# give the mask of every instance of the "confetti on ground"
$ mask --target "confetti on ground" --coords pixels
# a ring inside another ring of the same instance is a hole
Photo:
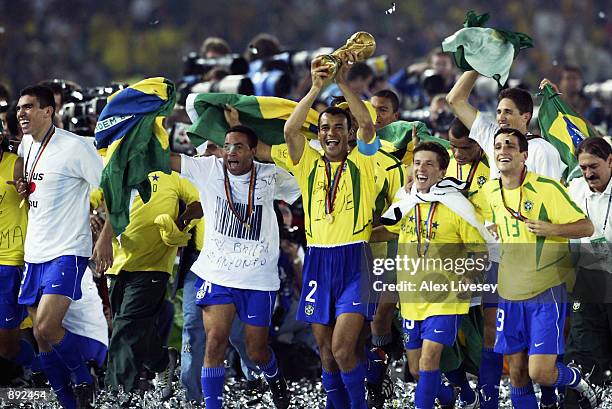
[[[161,402],[157,391],[149,391],[143,396],[105,390],[99,391],[96,407],[100,409],[119,409],[124,408],[147,409],[204,409],[203,404],[187,401],[178,381],[174,383],[175,394],[168,402]],[[270,393],[262,386],[252,390],[247,390],[247,383],[242,379],[227,378],[225,385],[225,409],[269,409],[274,408]],[[324,409],[326,398],[320,381],[303,380],[298,382],[288,382],[288,389],[292,399],[291,409]],[[400,366],[395,366],[392,370],[391,376],[394,380],[394,396],[386,402],[384,409],[414,409],[414,400],[415,384],[403,382]],[[0,403],[0,409],[10,408],[37,409],[62,409],[54,399],[46,402],[25,403],[20,405]],[[501,380],[499,409],[512,409],[510,398],[510,386],[507,377]],[[612,385],[609,385],[603,393],[603,402],[598,409],[612,409]],[[477,386],[472,378],[471,383],[472,389]],[[177,369],[176,376],[181,372]]]

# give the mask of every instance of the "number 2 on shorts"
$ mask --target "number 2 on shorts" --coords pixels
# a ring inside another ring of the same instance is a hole
[[[311,289],[307,296],[306,295],[305,301],[313,303],[315,302],[315,298],[314,300],[313,296],[317,289],[317,283],[315,280],[311,280],[308,284],[309,287],[311,287]]]

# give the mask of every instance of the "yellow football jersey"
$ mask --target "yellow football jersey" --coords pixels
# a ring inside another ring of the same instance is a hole
[[[478,230],[450,209],[438,202],[433,210],[433,203],[423,203],[413,209],[396,225],[386,226],[389,231],[399,234],[399,242],[397,270],[397,282],[405,287],[399,290],[402,317],[411,320],[422,320],[431,316],[461,314],[467,313],[470,305],[470,296],[460,297],[462,293],[458,283],[461,278],[472,271],[481,271],[485,264],[479,266],[468,261],[468,253],[486,253],[486,246]],[[420,226],[419,231],[421,245],[417,246],[417,221],[420,213]],[[430,227],[430,245],[426,247],[427,227],[428,223]]]
[[[290,170],[288,164],[290,160],[288,150],[287,144],[285,142],[284,144],[272,145],[271,148],[271,156],[274,164],[288,171]]]
[[[405,185],[406,171],[405,167],[395,156],[380,149],[375,155],[376,163],[379,171],[375,174],[377,190],[378,190],[375,203],[375,213],[380,215],[393,203],[396,192]],[[369,243],[373,258],[384,258],[395,255],[395,250],[396,246],[388,247],[386,242],[380,242],[378,243]],[[378,180],[380,175],[384,175],[382,182]]]
[[[24,264],[24,243],[27,225],[27,217],[28,207],[26,203],[20,208],[22,198],[17,192],[14,185],[7,184],[7,181],[13,181],[15,163],[18,156],[9,152],[3,152],[0,161],[0,265],[9,265],[18,266]]]
[[[471,177],[471,180],[468,191],[468,198],[474,194],[488,181],[490,174],[490,168],[488,160],[485,154],[480,161],[479,161],[475,170],[472,175],[472,164],[459,165],[456,160],[452,155],[452,153],[449,149],[449,153],[451,157],[450,162],[445,175],[447,177],[452,177],[465,182]]]
[[[203,216],[202,218],[198,220],[193,229],[191,232],[194,237],[194,241],[195,249],[198,251],[202,251],[204,243],[205,222]]]
[[[325,209],[326,197],[329,187],[329,183],[326,174],[326,164],[321,154],[314,149],[305,141],[304,151],[298,164],[294,165],[289,157],[287,162],[301,189],[305,216],[305,227],[308,246],[337,246],[351,243],[367,241],[371,234],[373,214],[377,190],[375,177],[377,168],[374,156],[365,156],[356,149],[352,150],[345,161],[338,184],[331,217],[327,216]],[[330,178],[332,180],[342,162],[331,162]]]
[[[151,199],[145,205],[138,194],[134,200],[130,214],[130,222],[126,229],[120,237],[121,246],[117,240],[113,238],[113,252],[114,260],[113,265],[105,274],[118,274],[121,270],[130,271],[162,271],[171,273],[173,268],[178,248],[165,245],[161,238],[158,226],[154,224],[155,218],[161,214],[168,214],[174,219],[178,218],[179,204],[179,199],[189,204],[199,200],[199,193],[191,183],[174,172],[169,175],[162,172],[151,172],[149,176],[152,190]]]
[[[490,220],[497,225],[497,231],[501,241],[501,255],[498,279],[499,283],[499,293],[503,298],[511,300],[523,300],[528,299],[552,287],[566,283],[568,290],[572,290],[575,280],[575,275],[570,256],[568,238],[537,236],[529,231],[520,217],[549,222],[555,224],[565,224],[578,221],[586,217],[579,207],[571,200],[565,188],[555,180],[528,172],[521,186],[515,189],[503,189],[503,197],[499,178],[486,183],[480,191],[471,197],[471,201],[486,220]],[[513,216],[512,212],[520,212],[519,218]]]

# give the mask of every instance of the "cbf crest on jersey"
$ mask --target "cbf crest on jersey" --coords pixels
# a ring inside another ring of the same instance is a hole
[[[315,308],[314,307],[314,306],[309,304],[305,306],[304,311],[307,316],[312,316],[314,313]]]
[[[487,179],[485,176],[481,175],[476,179],[476,181],[480,189],[485,183],[486,183]]]

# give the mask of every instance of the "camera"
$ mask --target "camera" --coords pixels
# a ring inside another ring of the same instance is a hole
[[[220,80],[214,81],[201,82],[196,84],[191,87],[190,93],[231,93],[247,95],[254,95],[254,86],[252,80],[248,77],[244,75],[228,75]]]
[[[245,58],[238,54],[230,54],[225,56],[214,58],[202,58],[195,52],[190,52],[188,55],[183,57],[183,77],[196,76],[202,77],[214,68],[220,68],[234,75],[243,75],[248,73],[249,69],[249,65]]]
[[[66,97],[67,102],[63,105],[61,117],[65,129],[82,136],[93,136],[97,119],[106,105],[108,96],[127,87],[125,84],[113,84],[109,86],[102,86],[80,90],[76,89],[70,91]]]

